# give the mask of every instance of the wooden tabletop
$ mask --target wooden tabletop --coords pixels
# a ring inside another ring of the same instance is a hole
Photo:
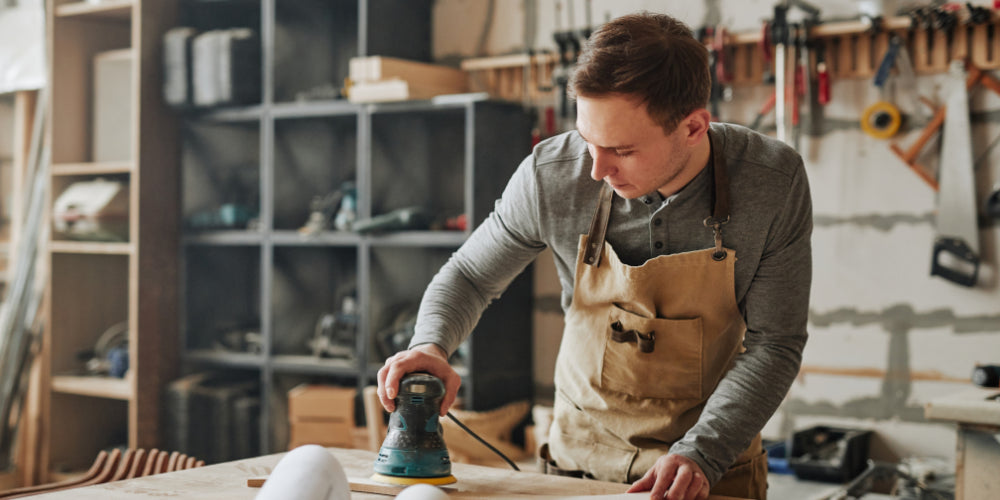
[[[267,476],[284,454],[280,453],[186,470],[62,491],[31,497],[41,499],[109,500],[142,499],[169,497],[205,500],[232,500],[253,499],[260,489],[247,486],[247,479]],[[560,499],[565,500],[582,498],[616,500],[637,500],[650,498],[648,493],[625,494],[628,485],[581,479],[576,479],[508,469],[461,464],[454,464],[452,473],[459,481],[449,487],[449,498],[525,499],[530,498]],[[365,450],[329,448],[344,468],[349,479],[363,481],[371,476],[375,453]],[[380,494],[352,492],[352,500],[385,500],[392,497]],[[736,500],[713,496],[709,500]]]

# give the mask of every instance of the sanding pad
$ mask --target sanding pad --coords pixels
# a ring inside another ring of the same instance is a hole
[[[428,484],[438,486],[456,483],[457,479],[452,475],[436,477],[412,477],[392,476],[375,473],[369,478],[373,481],[385,484],[394,485]]]

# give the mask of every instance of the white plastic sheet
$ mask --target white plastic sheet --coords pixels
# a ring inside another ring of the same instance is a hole
[[[46,84],[45,23],[42,0],[17,0],[15,7],[8,7],[4,1],[0,0],[0,93],[4,93],[42,88]]]

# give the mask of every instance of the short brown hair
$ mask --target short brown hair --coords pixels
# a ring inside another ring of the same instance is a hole
[[[591,34],[571,75],[567,90],[571,96],[601,96],[611,94],[621,94],[637,97],[644,103],[651,118],[662,126],[667,133],[672,132],[684,117],[696,110],[707,106],[711,89],[708,51],[704,45],[695,38],[687,25],[668,15],[644,12],[619,17],[601,26]]]

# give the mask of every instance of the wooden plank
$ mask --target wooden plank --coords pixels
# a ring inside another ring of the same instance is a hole
[[[84,162],[82,163],[65,163],[52,165],[51,170],[51,175],[56,176],[90,176],[116,174],[127,174],[132,172],[134,168],[134,163],[130,162]]]
[[[133,110],[137,129],[133,135],[136,169],[131,179],[131,234],[137,248],[129,264],[129,293],[130,357],[134,374],[134,398],[129,410],[129,445],[134,448],[151,448],[159,445],[160,425],[162,415],[160,394],[167,383],[175,378],[179,371],[178,254],[180,201],[179,170],[179,126],[176,113],[166,106],[161,96],[162,68],[162,38],[164,33],[177,24],[179,5],[178,0],[136,0],[132,37],[137,59],[133,67]]]
[[[101,255],[129,255],[134,252],[134,245],[127,243],[99,242],[71,241],[51,241],[48,245],[50,251],[54,253],[90,254]]]
[[[103,0],[99,3],[89,2],[85,1],[63,4],[56,7],[55,14],[58,17],[74,17],[100,19],[107,19],[121,21],[129,19],[134,2],[133,0]]]
[[[101,485],[52,494],[45,499],[104,500],[137,500],[167,496],[208,500],[251,500],[260,491],[248,484],[261,484],[260,479],[270,473],[284,454],[276,454],[197,468],[167,475],[138,478],[122,483]],[[454,463],[452,472],[459,482],[447,486],[449,498],[490,499],[609,500],[636,500],[649,498],[649,492],[626,494],[628,485],[591,480],[547,475],[538,473]],[[365,450],[353,450],[330,448],[331,452],[343,468],[346,475],[352,483],[370,485],[375,484],[369,479],[373,472],[375,453]],[[354,500],[379,500],[390,498],[382,494],[357,491],[350,496]],[[711,496],[709,500],[735,500],[724,496]],[[395,495],[401,487],[388,486]]]
[[[25,399],[25,413],[22,421],[24,426],[22,433],[24,437],[22,444],[20,476],[20,484],[24,486],[39,484],[41,480],[41,451],[43,443],[41,431],[46,425],[47,415],[43,407],[43,379],[42,375],[43,364],[40,351],[34,357],[29,374],[29,384]],[[39,313],[44,314],[44,304]]]
[[[399,485],[390,485],[363,478],[350,478],[349,483],[351,492],[370,493],[381,495],[396,496],[402,492],[407,486]],[[643,498],[647,498],[649,493],[635,493],[631,494],[623,493],[619,494],[578,496],[572,497],[550,496],[530,496],[530,498],[547,498],[552,500],[559,499],[565,500],[578,499],[599,500]],[[247,487],[256,488],[264,487],[267,477],[247,478]],[[435,486],[450,496],[462,497],[467,496],[459,492],[454,486]],[[708,500],[725,500],[729,498],[713,495]],[[501,498],[498,496],[483,494],[483,498]],[[503,498],[512,498],[504,496]]]
[[[84,376],[53,376],[52,381],[52,391],[63,393],[98,397],[112,399],[129,400],[131,396],[130,385],[128,380],[108,377]]]
[[[31,180],[26,178],[29,166],[32,135],[34,133],[38,91],[21,91],[16,94],[13,120],[13,168],[11,178],[11,189],[7,190],[10,197],[10,217],[8,269],[16,269],[18,261],[17,249],[22,229],[24,214],[22,210],[25,196],[31,187],[25,184]]]
[[[400,79],[417,86],[454,89],[451,93],[459,93],[466,92],[468,88],[468,76],[465,71],[445,66],[382,56],[352,58],[350,62],[350,77],[354,83],[360,83],[393,79]]]

